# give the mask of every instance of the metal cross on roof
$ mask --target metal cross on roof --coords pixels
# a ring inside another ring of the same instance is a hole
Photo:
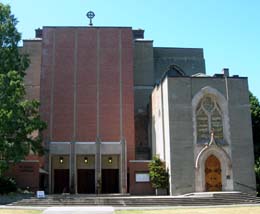
[[[89,13],[88,11],[86,15],[88,19],[89,17],[90,21],[89,26],[92,26],[93,25],[92,20],[95,16],[94,12],[93,11],[89,11]]]

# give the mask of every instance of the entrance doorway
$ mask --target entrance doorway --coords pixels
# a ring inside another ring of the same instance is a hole
[[[102,169],[102,193],[118,193],[119,191],[119,170],[117,169]]]
[[[55,169],[54,172],[54,193],[64,193],[69,192],[69,169]]]
[[[77,172],[77,177],[78,193],[85,194],[91,194],[95,193],[95,170],[93,169],[78,169]]]
[[[222,187],[221,170],[221,166],[220,162],[216,156],[212,155],[210,155],[207,159],[205,163],[205,185],[206,191],[222,191]]]

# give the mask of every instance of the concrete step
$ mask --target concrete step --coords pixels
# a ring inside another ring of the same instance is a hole
[[[13,203],[10,205],[23,206],[28,206],[26,205],[36,206],[83,206],[81,205],[88,206],[98,205],[107,206],[198,206],[219,205],[242,204],[260,204],[260,198],[250,195],[243,193],[212,193],[214,194],[204,195],[192,194],[180,197],[168,196],[163,197],[147,196],[140,197],[126,196],[118,197],[97,196],[71,195],[67,196],[57,195],[50,195],[43,199],[38,199],[34,197],[28,199],[24,199]]]

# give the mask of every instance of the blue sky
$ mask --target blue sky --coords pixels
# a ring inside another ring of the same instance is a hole
[[[91,10],[95,12],[96,16],[93,20],[94,26],[132,26],[134,29],[141,28],[145,30],[145,38],[154,40],[154,46],[161,47],[186,47],[203,48],[206,62],[206,70],[209,75],[220,72],[224,67],[230,69],[230,74],[234,75],[247,76],[249,80],[249,89],[260,99],[260,83],[258,77],[260,70],[260,1],[256,0],[66,0],[1,0],[1,2],[11,4],[12,12],[19,20],[18,29],[22,33],[23,39],[34,37],[34,29],[44,26],[84,26],[88,25],[88,21],[85,15],[87,11]]]

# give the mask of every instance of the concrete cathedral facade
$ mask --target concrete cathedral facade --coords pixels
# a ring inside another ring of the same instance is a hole
[[[211,77],[206,75],[203,49],[193,48],[167,48],[153,47],[153,41],[144,39],[144,30],[133,30],[129,27],[45,27],[36,30],[36,38],[24,40],[21,52],[29,54],[31,61],[25,81],[28,98],[41,100],[41,116],[48,124],[47,130],[43,133],[45,146],[48,152],[43,158],[32,155],[14,168],[12,173],[21,187],[29,186],[32,190],[43,189],[50,193],[126,193],[144,195],[154,193],[148,174],[148,165],[153,155],[159,155],[165,162],[170,174],[170,195],[176,195],[192,192],[215,191],[233,191],[254,192],[255,187],[254,162],[250,111],[247,78],[230,75],[226,68],[223,73]]]
[[[254,192],[255,184],[255,177],[253,167],[254,159],[252,146],[251,125],[251,120],[248,99],[248,87],[246,78],[236,77],[229,77],[226,69],[224,75],[212,77],[201,75],[192,77],[184,76],[176,76],[170,73],[163,78],[160,84],[156,86],[152,94],[152,114],[153,122],[152,131],[153,153],[159,154],[162,159],[165,160],[170,173],[170,190],[171,194],[182,194],[188,192],[219,191],[237,191]]]

